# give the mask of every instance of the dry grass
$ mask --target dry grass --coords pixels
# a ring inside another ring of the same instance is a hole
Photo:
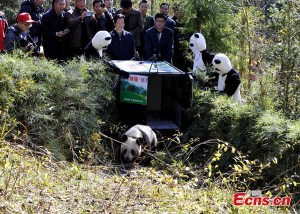
[[[33,154],[31,150],[19,145],[11,145],[7,143],[1,145],[0,152],[0,213],[7,213],[126,213],[274,213],[273,209],[266,207],[242,207],[238,209],[232,206],[232,199],[233,191],[229,189],[221,189],[212,183],[200,188],[195,179],[187,182],[179,182],[169,174],[164,171],[158,171],[152,168],[148,168],[136,166],[127,171],[123,166],[91,166],[81,165],[64,162],[54,162],[49,156]]]

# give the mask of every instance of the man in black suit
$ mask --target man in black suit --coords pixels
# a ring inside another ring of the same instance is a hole
[[[171,63],[172,53],[173,40],[174,34],[172,30],[166,27],[165,28],[166,21],[166,17],[161,13],[159,13],[155,15],[155,26],[147,30],[145,34],[145,47],[146,59],[156,59],[162,61],[166,61],[170,63]]]
[[[43,37],[43,42],[42,40],[44,51],[45,57],[48,59],[56,60],[60,61],[65,60],[66,55],[65,54],[65,39],[68,32],[65,16],[64,7],[65,9],[65,0],[53,0],[53,7],[43,15],[41,23],[42,27]]]

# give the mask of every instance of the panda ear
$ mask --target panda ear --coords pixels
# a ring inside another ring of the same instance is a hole
[[[125,135],[122,135],[120,141],[123,142],[127,141],[128,138],[127,135],[123,134]]]
[[[193,35],[197,38],[199,38],[199,35],[196,33]]]
[[[213,61],[217,64],[220,64],[222,62],[218,59],[216,59]]]
[[[136,142],[139,146],[143,144],[144,141],[143,138],[137,138]]]

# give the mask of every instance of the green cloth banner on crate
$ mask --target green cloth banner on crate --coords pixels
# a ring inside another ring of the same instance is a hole
[[[121,76],[120,77],[120,101],[123,102],[142,105],[147,105],[147,98],[148,82],[148,78],[147,76],[139,75],[134,75],[130,74],[129,78],[127,79]]]

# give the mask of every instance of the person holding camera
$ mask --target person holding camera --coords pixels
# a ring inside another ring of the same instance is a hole
[[[6,49],[8,53],[12,53],[15,49],[20,49],[25,52],[32,52],[33,57],[34,56],[39,56],[39,50],[37,45],[34,41],[29,34],[29,29],[35,21],[33,20],[32,19],[29,13],[20,13],[17,18],[17,23],[14,25],[8,28],[5,38],[4,42],[5,48]]]
[[[56,60],[60,61],[65,60],[65,37],[69,31],[67,28],[66,22],[64,18],[65,14],[64,10],[65,6],[65,0],[53,0],[52,5],[52,9],[51,9],[43,15],[42,20],[43,44],[44,54],[47,59]]]
[[[94,33],[95,35],[98,31],[103,30],[110,32],[114,29],[114,25],[113,18],[109,13],[103,2],[102,4],[102,0],[94,0],[93,3],[94,17],[93,21],[95,26]]]
[[[74,57],[82,55],[84,53],[84,49],[89,42],[90,42],[93,37],[93,32],[91,27],[90,29],[90,25],[93,14],[93,12],[86,9],[86,0],[75,0],[75,9],[73,10],[69,10],[66,14],[66,16],[67,26],[70,31],[68,37],[67,45],[68,47],[68,57]]]

